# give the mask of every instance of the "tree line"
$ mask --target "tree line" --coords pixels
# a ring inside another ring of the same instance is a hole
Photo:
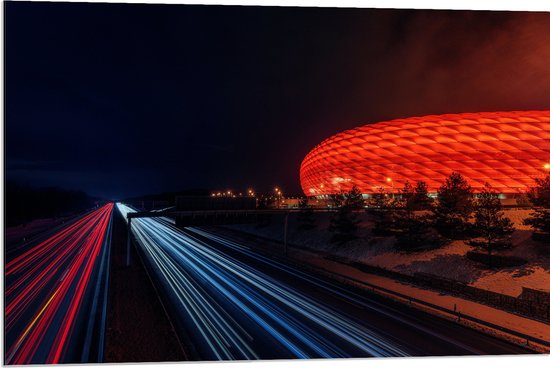
[[[414,250],[438,246],[452,240],[463,239],[471,246],[486,251],[489,257],[495,250],[506,249],[512,246],[511,238],[514,228],[512,221],[504,215],[498,192],[487,183],[479,193],[474,193],[467,181],[460,173],[453,172],[438,189],[436,199],[429,196],[427,183],[420,181],[413,184],[407,182],[395,195],[391,195],[382,188],[371,196],[368,200],[364,200],[358,188],[354,186],[350,191],[337,193],[329,196],[332,207],[337,210],[332,214],[328,230],[332,233],[332,241],[341,244],[357,238],[357,234],[361,220],[360,213],[367,210],[374,225],[373,234],[379,236],[395,236],[397,248],[404,250]],[[535,179],[535,185],[527,192],[527,196],[533,207],[533,211],[524,223],[534,229],[533,238],[550,244],[550,173],[546,177]],[[316,227],[312,208],[308,205],[307,198],[300,202],[299,222],[302,229],[310,229]]]
[[[5,183],[5,227],[21,225],[25,226],[27,223],[40,218],[50,218],[66,216],[72,214],[88,209],[94,206],[98,200],[89,196],[85,192],[67,190],[53,187],[43,188],[37,188],[7,180]]]

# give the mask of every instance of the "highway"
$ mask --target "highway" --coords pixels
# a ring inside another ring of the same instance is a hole
[[[168,218],[143,218],[132,220],[132,231],[150,274],[179,333],[189,345],[193,359],[200,360],[268,359],[281,358],[308,358],[428,356],[529,353],[529,351],[456,324],[370,294],[358,294],[329,279],[305,273],[298,269],[253,252],[246,245],[197,228],[177,229]],[[121,204],[116,205],[124,217],[134,210]]]
[[[33,244],[29,244],[10,256],[5,266],[5,364],[29,364],[95,362],[101,361],[108,277],[109,242],[110,226],[114,204],[110,203],[82,216],[54,234]]]

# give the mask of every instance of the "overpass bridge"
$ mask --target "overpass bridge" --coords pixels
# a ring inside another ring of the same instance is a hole
[[[283,234],[284,254],[287,255],[287,242],[288,218],[290,213],[298,213],[304,210],[296,209],[249,209],[245,210],[239,209],[233,210],[193,210],[179,211],[175,210],[131,212],[127,214],[128,239],[127,240],[127,254],[126,265],[129,266],[130,262],[131,238],[131,227],[132,219],[167,217],[175,219],[176,226],[182,228],[190,226],[221,225],[249,223],[261,223],[268,220],[273,215],[283,216]],[[315,212],[333,212],[337,209],[328,209],[310,208],[309,210]]]

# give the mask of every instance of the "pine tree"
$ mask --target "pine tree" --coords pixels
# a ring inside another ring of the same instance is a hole
[[[380,188],[377,192],[373,194],[371,200],[369,201],[370,213],[373,219],[374,226],[373,233],[377,235],[390,235],[393,222],[392,214],[390,210],[391,204],[391,199],[383,188]]]
[[[488,183],[485,183],[483,190],[477,195],[474,204],[474,223],[473,228],[477,236],[475,239],[469,241],[468,244],[474,247],[481,248],[487,251],[489,258],[492,254],[493,250],[502,249],[511,247],[511,235],[515,229],[510,219],[504,216],[498,194]]]
[[[414,203],[415,195],[414,189],[411,184],[407,181],[404,184],[403,188],[398,191],[398,198],[394,201],[396,206],[399,206],[399,208],[405,208],[410,209],[412,204]]]
[[[372,197],[370,201],[370,206],[374,208],[388,208],[390,205],[390,198],[388,194],[385,190],[384,188],[380,187],[378,191],[372,195]]]
[[[409,207],[412,207],[414,211],[419,211],[432,210],[433,200],[428,194],[428,187],[425,181],[418,181],[414,189],[414,195],[411,200],[413,200]]]
[[[550,244],[550,172],[546,177],[534,179],[537,185],[529,190],[528,197],[534,207],[530,217],[525,220],[524,224],[529,225],[534,228],[533,237],[534,239],[543,241]]]
[[[344,195],[344,204],[349,207],[353,210],[360,210],[364,208],[364,202],[362,194],[359,189],[355,184],[348,193],[347,191]]]
[[[438,199],[433,211],[434,226],[441,235],[451,239],[468,238],[469,222],[473,209],[473,196],[471,187],[463,177],[459,173],[453,172],[445,182],[438,190]]]
[[[355,238],[358,227],[361,221],[357,215],[356,211],[363,208],[364,201],[363,203],[362,195],[357,187],[355,186],[348,192],[341,194],[343,201],[331,218],[329,227],[329,231],[334,233],[332,237],[331,241],[335,242],[344,243]]]
[[[299,228],[302,229],[308,230],[312,229],[316,227],[314,214],[312,207],[308,203],[308,199],[309,198],[305,197],[299,200],[299,207],[300,211],[298,213],[298,217],[297,219],[299,223]]]
[[[328,197],[331,208],[338,208],[342,206],[345,198],[343,192],[337,192],[339,193],[329,194]]]
[[[400,190],[394,206],[393,231],[397,240],[397,247],[404,249],[413,249],[428,245],[429,241],[428,236],[430,228],[430,224],[428,218],[425,214],[418,214],[418,211],[429,209],[430,203],[430,199],[427,194],[427,184],[419,181],[414,189],[409,182],[405,182],[404,187]]]

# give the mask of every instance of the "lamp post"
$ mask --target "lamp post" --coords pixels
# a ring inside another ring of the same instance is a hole
[[[394,189],[394,183],[392,179],[393,178],[387,177],[386,180],[386,182],[391,183],[392,189],[392,199],[396,198],[393,196],[395,196]]]
[[[277,199],[277,207],[280,208],[281,208],[281,204],[283,197],[283,192],[277,187],[275,187],[275,196]]]

